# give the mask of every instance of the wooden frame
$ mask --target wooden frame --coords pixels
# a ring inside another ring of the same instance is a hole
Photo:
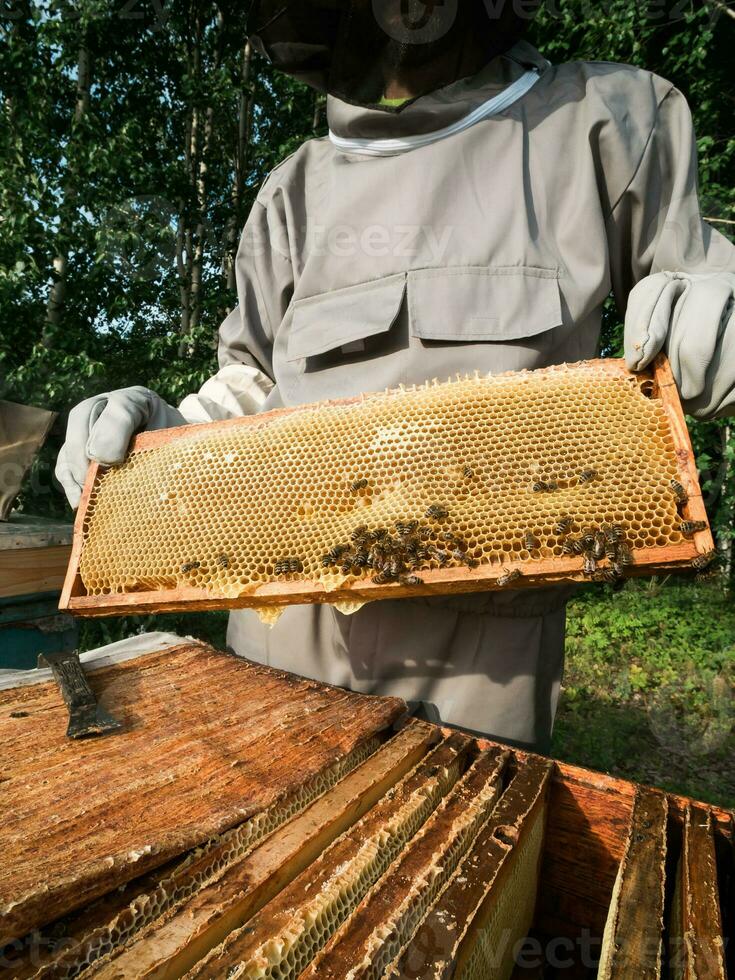
[[[269,607],[308,603],[364,602],[385,598],[479,592],[494,589],[498,579],[508,566],[504,563],[486,564],[472,570],[463,567],[421,571],[422,585],[406,586],[400,584],[378,585],[369,580],[359,580],[334,591],[327,591],[322,583],[311,581],[267,582],[246,595],[233,598],[218,596],[209,590],[191,587],[98,596],[87,595],[79,571],[87,509],[100,467],[94,462],[89,469],[77,515],[71,556],[59,608],[83,616],[100,616],[182,611]],[[667,418],[675,448],[679,479],[688,495],[688,501],[682,511],[683,519],[707,522],[694,455],[681,404],[670,367],[664,355],[658,355],[651,369],[634,376],[640,385],[648,385],[650,397],[659,398]],[[635,550],[630,574],[638,576],[672,571],[690,566],[693,559],[714,549],[712,534],[708,528],[679,544]],[[580,557],[542,559],[525,568],[523,577],[513,584],[513,588],[529,588],[569,581],[589,581],[582,574]],[[141,433],[134,441],[131,452],[154,448],[196,430],[201,432],[201,425]],[[290,407],[255,416],[210,423],[219,429],[252,424],[298,410]],[[623,360],[604,359],[592,362],[612,374],[627,373]],[[323,404],[347,404],[359,402],[360,397]]]

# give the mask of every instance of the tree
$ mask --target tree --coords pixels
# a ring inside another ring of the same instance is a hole
[[[3,317],[0,357],[4,396],[64,411],[94,392],[133,383],[148,384],[174,403],[197,387],[214,369],[216,327],[235,303],[234,261],[240,231],[261,183],[270,170],[305,139],[325,131],[324,99],[274,71],[246,43],[242,5],[230,0],[137,4],[124,0],[15,0],[0,22],[0,92],[3,119],[0,128],[0,308]],[[735,220],[733,101],[730,64],[735,18],[725,1],[611,0],[603,6],[583,0],[548,0],[532,29],[532,39],[553,62],[582,58],[636,63],[673,80],[689,99],[697,126],[704,214],[726,232]],[[732,541],[735,497],[735,435],[724,422],[690,425],[710,510],[722,542]],[[41,513],[62,512],[62,496],[50,493],[48,474],[63,435],[59,424],[43,459],[47,477],[24,491],[23,504]],[[610,303],[604,317],[603,351],[612,355],[621,353],[621,322]]]

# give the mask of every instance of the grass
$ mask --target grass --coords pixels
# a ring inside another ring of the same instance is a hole
[[[555,757],[721,805],[735,807],[735,600],[717,582],[697,585],[690,581],[629,582],[621,593],[586,586],[569,606],[566,670],[551,752]],[[226,621],[224,612],[80,621],[82,650],[143,631],[157,629],[195,636],[224,648]]]
[[[584,590],[569,606],[566,670],[554,734],[552,754],[557,758],[728,807],[735,804],[735,601],[718,583],[666,582],[652,581],[644,584],[631,582],[620,593]]]

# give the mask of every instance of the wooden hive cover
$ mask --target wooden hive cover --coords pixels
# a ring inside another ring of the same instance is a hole
[[[77,742],[65,737],[67,712],[53,680],[0,691],[0,944],[67,913],[194,846],[290,799],[311,784],[312,798],[378,747],[377,735],[406,712],[402,700],[359,695],[256,665],[194,641],[87,672],[99,701],[124,724],[121,733]]]
[[[60,607],[86,615],[192,608],[255,607],[265,615],[294,602],[352,603],[408,595],[479,591],[509,585],[507,572],[520,573],[512,587],[530,587],[566,580],[584,580],[583,556],[564,552],[564,535],[555,529],[561,518],[571,518],[572,536],[619,526],[634,560],[624,571],[636,575],[689,566],[696,556],[713,550],[685,421],[668,363],[662,355],[651,370],[632,376],[620,360],[598,360],[497,377],[477,377],[201,425],[140,434],[121,468],[91,466],[77,517],[74,548]],[[381,551],[403,556],[388,581]],[[679,482],[689,501],[677,506],[671,481]],[[702,523],[696,534],[681,533],[682,520]],[[352,549],[339,559],[327,556],[335,546]],[[598,554],[599,574],[611,565]]]

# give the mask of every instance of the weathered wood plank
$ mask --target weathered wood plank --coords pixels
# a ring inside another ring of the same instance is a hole
[[[666,875],[668,801],[665,794],[652,790],[637,788],[625,850],[617,875],[603,938],[598,976],[600,980],[658,980],[662,974],[663,929]]]
[[[414,719],[372,754],[300,811],[287,807],[296,814],[275,828],[269,820],[259,834],[247,833],[249,821],[199,848],[196,853],[118,889],[63,922],[64,948],[39,960],[39,969],[28,963],[27,969],[13,971],[16,980],[44,980],[76,972],[89,963],[87,976],[129,978],[180,976],[274,896],[375,803],[418,762],[441,736],[435,727]],[[29,957],[18,957],[17,963],[29,961]]]
[[[99,700],[124,724],[120,734],[76,742],[65,738],[67,712],[54,682],[0,691],[0,851],[0,941],[6,941],[82,906],[100,895],[263,811],[405,714],[404,702],[355,694],[250,663],[194,642],[88,673],[90,683]]]
[[[406,948],[386,972],[386,977],[415,980],[445,980],[464,977],[491,977],[495,980],[506,980],[514,970],[514,944],[526,935],[531,925],[535,903],[552,765],[540,759],[531,759],[513,778],[469,852]]]
[[[300,980],[341,980],[349,974],[351,980],[380,980],[386,968],[408,943],[424,915],[428,912],[490,814],[501,792],[500,778],[508,755],[488,750],[477,759],[393,865],[300,976]]]
[[[714,834],[711,814],[706,808],[690,805],[686,811],[682,837],[682,846],[676,873],[676,881],[671,911],[669,935],[669,964],[672,976],[678,980],[726,980],[725,955],[719,894]]]
[[[57,592],[62,588],[71,554],[71,547],[67,545],[49,547],[6,550],[0,550],[0,599],[43,592]]]

